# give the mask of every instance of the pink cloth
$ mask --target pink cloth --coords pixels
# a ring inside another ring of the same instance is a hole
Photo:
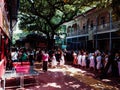
[[[29,73],[30,67],[30,62],[22,62],[22,64],[21,66],[21,62],[13,62],[13,65],[16,70],[17,73]]]
[[[21,62],[13,62],[13,67],[20,66],[21,64]],[[22,65],[30,65],[30,62],[22,62]]]
[[[44,61],[48,61],[49,55],[47,54],[43,54],[42,57],[43,62]]]
[[[30,65],[20,65],[15,68],[17,73],[29,73],[30,67]]]

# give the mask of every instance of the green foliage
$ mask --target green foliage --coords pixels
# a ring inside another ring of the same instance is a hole
[[[51,19],[51,23],[55,25],[59,24],[61,22],[63,15],[64,14],[60,11],[58,10],[57,9],[55,14]]]
[[[77,14],[78,13],[82,13],[82,12],[87,10],[91,8],[96,6],[101,7],[103,7],[110,6],[112,2],[113,3],[112,5],[114,9],[114,10],[118,11],[119,10],[115,8],[115,4],[116,2],[120,2],[119,0],[20,0],[20,11],[19,15],[20,21],[21,21],[19,27],[23,30],[25,29],[31,31],[39,31],[45,34],[46,34],[47,37],[52,38],[57,32],[59,27],[65,22],[67,22],[73,19]],[[118,6],[117,8],[119,7],[119,3],[117,6]]]
[[[60,26],[65,22],[72,20],[73,18],[76,14],[78,10],[79,9],[75,7],[75,6],[70,3],[64,3],[64,1],[62,0],[20,0],[20,11],[19,15],[20,21],[21,19],[20,25],[19,25],[22,30],[26,29],[30,31],[39,31],[47,35],[48,36],[52,36],[49,38],[53,38],[54,34],[56,34],[59,27]]]

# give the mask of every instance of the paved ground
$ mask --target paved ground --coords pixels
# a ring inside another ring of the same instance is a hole
[[[43,72],[41,69],[41,64],[39,63],[35,63],[35,71],[36,69],[39,73],[39,74],[37,77],[36,75],[30,76],[29,75],[29,79],[26,79],[23,81],[26,83],[30,83],[30,82],[34,83],[31,85],[27,85],[27,84],[23,87],[25,88],[6,89],[7,90],[119,90],[120,88],[120,84],[118,83],[119,79],[120,78],[114,78],[114,80],[109,78],[110,79],[105,79],[101,80],[97,78],[96,79],[96,74],[94,73],[92,73],[88,70],[83,70],[79,68],[75,68],[70,65],[66,65],[63,67],[53,68],[49,68],[47,72]],[[8,86],[12,84],[12,80],[8,80],[7,83]],[[16,81],[14,80],[13,84],[16,83],[16,84],[18,83],[19,85],[19,79],[16,79]],[[26,76],[27,78],[28,78],[28,76]],[[15,82],[18,81],[17,83]]]

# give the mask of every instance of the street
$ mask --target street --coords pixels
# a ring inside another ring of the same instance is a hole
[[[95,78],[96,76],[95,74],[90,72],[86,70],[83,70],[79,68],[76,68],[70,65],[66,65],[62,67],[53,68],[49,68],[47,72],[43,72],[41,69],[40,63],[35,63],[35,71],[36,69],[39,73],[39,75],[37,76],[33,76],[33,78],[37,78],[37,82],[36,84],[28,85],[24,85],[24,88],[13,88],[15,89],[6,88],[6,90],[119,90],[120,86],[117,81],[116,83],[115,80],[111,81],[110,79],[104,79],[102,80]],[[31,81],[32,80],[34,79],[30,78],[29,79],[27,82],[27,83]],[[11,80],[10,83],[12,82]],[[33,82],[34,84],[34,81]]]

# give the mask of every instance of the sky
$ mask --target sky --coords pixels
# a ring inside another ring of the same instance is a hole
[[[13,33],[15,34],[22,33],[22,29],[21,31],[18,26],[19,22],[19,20],[14,28]]]

